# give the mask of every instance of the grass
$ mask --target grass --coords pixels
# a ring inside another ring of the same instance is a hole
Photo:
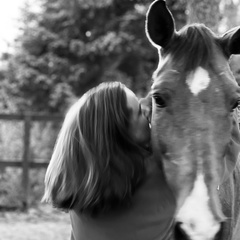
[[[69,216],[67,213],[64,213],[57,210],[53,209],[49,206],[40,206],[42,207],[29,209],[28,213],[16,212],[0,212],[0,240],[57,240],[70,240],[70,229],[71,231]]]

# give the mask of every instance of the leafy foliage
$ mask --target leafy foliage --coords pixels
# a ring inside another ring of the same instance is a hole
[[[29,6],[25,7],[23,13],[23,27],[22,34],[18,37],[16,50],[13,54],[5,58],[6,66],[2,71],[3,79],[7,79],[7,85],[4,90],[7,96],[11,96],[15,110],[26,111],[26,110],[46,112],[63,112],[74,99],[82,95],[85,91],[103,81],[122,81],[140,96],[145,94],[150,84],[151,75],[157,64],[157,53],[150,45],[145,35],[145,15],[151,0],[71,0],[41,0],[41,12],[34,13]],[[177,1],[169,0],[168,4],[176,15],[178,25],[184,24],[186,0]],[[9,105],[9,98],[6,102],[6,109]]]

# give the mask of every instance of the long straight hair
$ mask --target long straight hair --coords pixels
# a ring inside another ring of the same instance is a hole
[[[112,82],[110,83],[102,83],[97,87],[90,90],[79,99],[70,109],[66,115],[63,125],[58,137],[52,157],[45,176],[45,192],[43,200],[51,203],[58,208],[68,209],[75,208],[81,212],[88,212],[92,214],[96,214],[100,212],[104,212],[123,204],[129,204],[133,193],[145,175],[145,167],[144,163],[145,151],[133,141],[129,135],[128,127],[130,114],[127,105],[125,86],[118,82]]]

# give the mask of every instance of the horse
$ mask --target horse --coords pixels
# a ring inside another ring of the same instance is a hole
[[[240,100],[240,89],[230,69],[229,59],[232,54],[240,54],[240,27],[233,28],[221,36],[216,35],[209,28],[202,24],[190,24],[177,31],[175,27],[175,21],[164,0],[156,0],[150,6],[146,15],[146,34],[151,44],[159,50],[159,64],[153,75],[153,81],[150,92],[152,108],[151,124],[152,134],[152,146],[154,158],[158,161],[163,170],[167,183],[172,190],[176,199],[177,206],[174,218],[175,222],[173,233],[173,238],[179,240],[185,239],[198,240],[240,240],[240,167],[238,156],[240,147],[239,126],[236,118],[236,114]]]

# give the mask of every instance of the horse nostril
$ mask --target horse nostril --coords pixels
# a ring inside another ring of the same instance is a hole
[[[175,239],[180,240],[190,240],[190,239],[183,229],[182,229],[181,225],[184,223],[180,222],[177,222],[175,226],[174,235]],[[195,228],[195,225],[194,226]]]
[[[220,224],[220,228],[215,237],[214,240],[216,240],[220,239],[223,234],[224,224],[224,222],[221,222]]]
[[[196,226],[194,222],[190,222],[189,225],[192,230],[195,230]]]

